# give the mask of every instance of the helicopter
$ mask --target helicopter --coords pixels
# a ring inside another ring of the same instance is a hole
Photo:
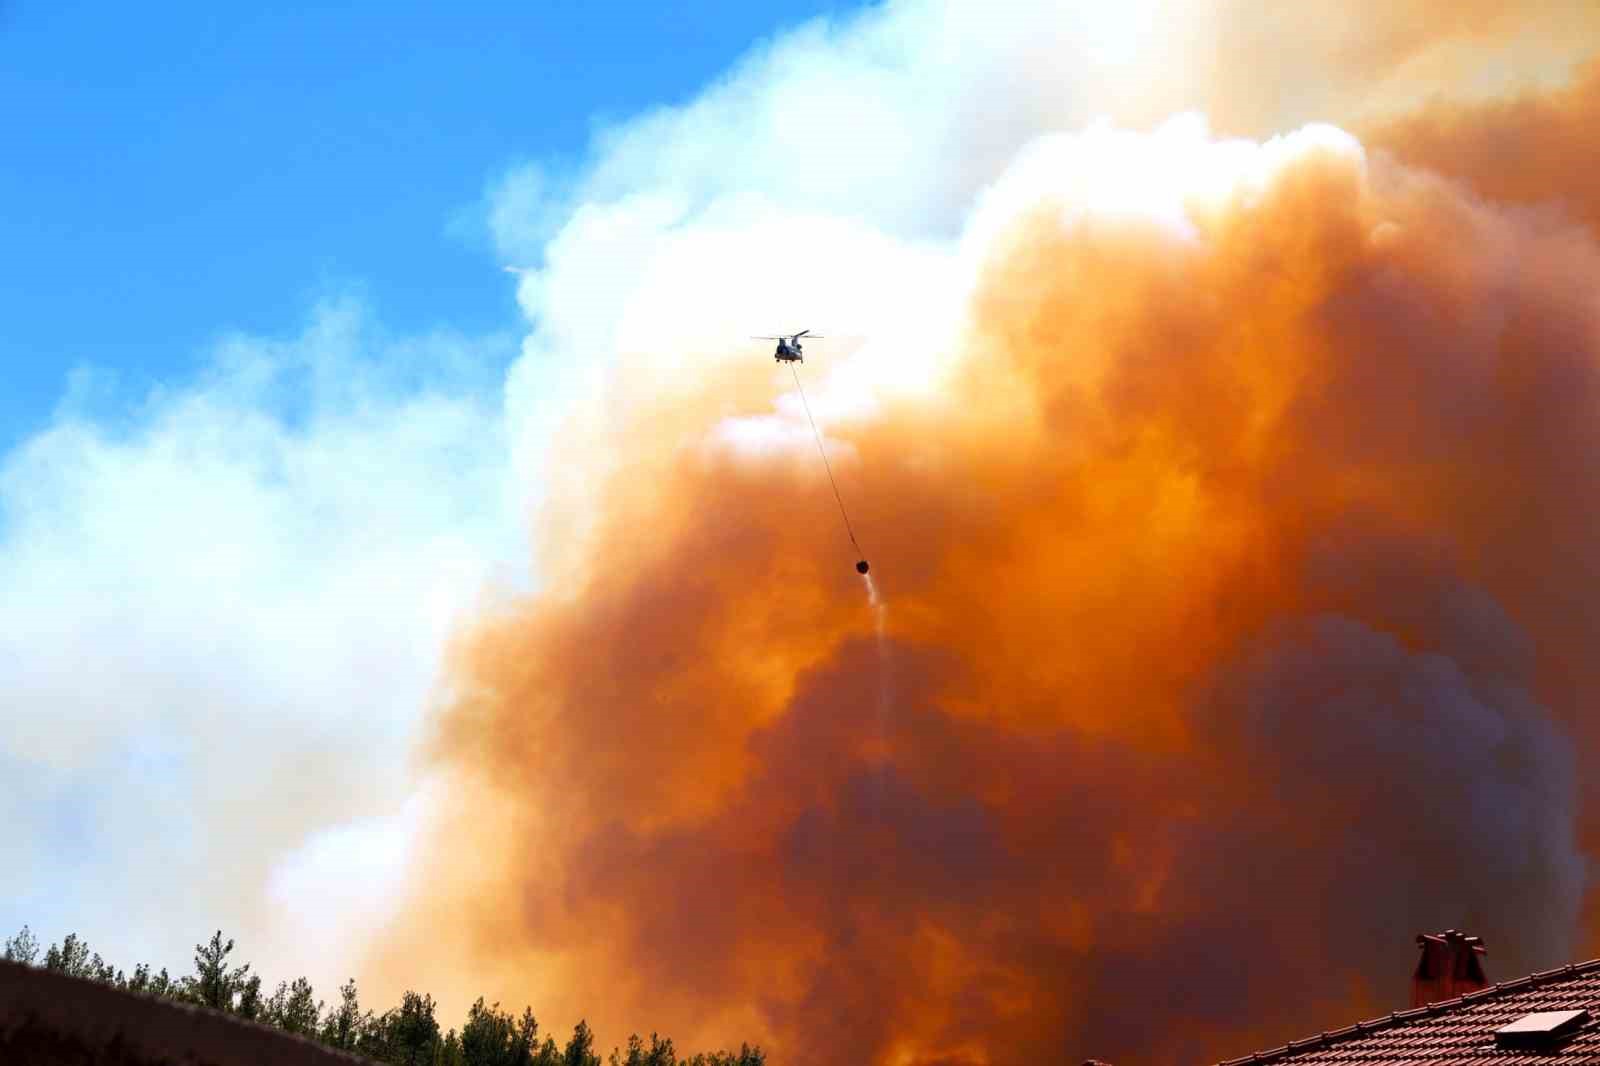
[[[765,339],[779,341],[773,356],[776,362],[804,362],[800,338],[809,335],[813,339],[824,339],[818,335],[810,334],[810,330],[803,330],[796,334],[784,336],[773,336],[755,337],[751,339]]]
[[[755,337],[751,339],[776,340],[778,344],[774,354],[775,361],[789,363],[811,427],[844,521],[849,539],[859,553],[860,549],[852,529],[829,464],[822,440],[805,399],[798,372],[792,364],[804,362],[801,338],[809,336],[813,339],[824,339],[806,329],[792,335]],[[863,576],[869,575],[869,562],[863,557],[855,565],[856,571]],[[876,592],[871,592],[875,602]]]

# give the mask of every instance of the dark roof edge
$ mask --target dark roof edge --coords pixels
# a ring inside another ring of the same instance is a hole
[[[1600,957],[1584,962],[1571,964],[1497,984],[1447,1000],[1442,1000],[1420,1007],[1397,1011],[1303,1039],[1291,1041],[1281,1046],[1218,1062],[1214,1066],[1245,1066],[1249,1064],[1270,1062],[1303,1051],[1326,1046],[1349,1037],[1369,1033],[1375,1030],[1415,1019],[1446,1012],[1478,1001],[1516,992],[1541,984],[1570,978],[1600,969]]]

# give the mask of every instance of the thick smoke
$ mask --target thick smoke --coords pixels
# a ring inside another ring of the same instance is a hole
[[[1549,92],[1528,92],[1474,104],[1436,101],[1422,111],[1378,125],[1371,133],[1374,143],[1388,148],[1409,162],[1461,180],[1481,195],[1499,202],[1546,206],[1600,233],[1600,187],[1582,161],[1600,158],[1600,62],[1591,63],[1571,85]]]
[[[493,560],[516,559],[514,512],[499,501],[509,476],[496,396],[497,362],[514,350],[515,337],[394,337],[358,299],[321,302],[300,332],[283,338],[237,334],[219,339],[193,379],[143,388],[102,369],[84,368],[46,427],[0,457],[0,771],[7,797],[0,801],[0,925],[9,937],[26,922],[47,943],[75,932],[127,970],[142,962],[187,972],[199,930],[223,928],[270,981],[305,973],[325,992],[349,977],[350,958],[399,889],[411,813],[423,805],[407,774],[445,636],[474,609]]]
[[[941,332],[912,345],[890,330],[836,346],[814,401],[888,611],[882,649],[802,414],[768,361],[685,326],[703,303],[658,321],[692,340],[664,350],[623,338],[602,392],[570,420],[557,448],[539,545],[544,592],[479,624],[455,649],[456,699],[440,722],[434,755],[455,778],[407,923],[383,947],[389,973],[428,957],[447,996],[497,987],[607,1033],[656,1028],[689,1043],[762,1039],[786,1062],[914,1064],[1219,1058],[1405,1005],[1414,933],[1461,925],[1487,939],[1492,973],[1509,978],[1600,947],[1584,925],[1586,841],[1600,822],[1578,779],[1600,740],[1583,712],[1600,696],[1597,476],[1600,472],[1600,249],[1583,213],[1499,202],[1478,170],[1449,177],[1407,164],[1399,125],[1382,153],[1327,125],[1264,141],[1224,141],[1187,118],[1146,133],[1104,127],[1038,139],[988,188],[948,256],[840,235],[834,273],[807,291],[847,293],[896,270],[943,279]],[[747,207],[654,247],[641,301],[663,311],[669,278],[726,294],[753,265],[728,261],[796,228]]]

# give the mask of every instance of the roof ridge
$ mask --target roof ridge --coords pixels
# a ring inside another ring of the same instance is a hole
[[[1243,1066],[1247,1064],[1270,1062],[1299,1050],[1306,1050],[1313,1046],[1322,1046],[1351,1036],[1364,1035],[1376,1029],[1451,1010],[1502,994],[1524,990],[1538,984],[1575,977],[1600,969],[1600,956],[1583,962],[1571,963],[1546,971],[1538,971],[1523,977],[1495,984],[1451,998],[1404,1010],[1398,1010],[1299,1040],[1293,1040],[1272,1048],[1232,1059],[1218,1061],[1214,1066]]]

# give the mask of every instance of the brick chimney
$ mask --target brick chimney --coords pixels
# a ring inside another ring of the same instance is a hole
[[[1456,998],[1465,993],[1486,988],[1488,983],[1479,957],[1487,953],[1480,938],[1451,929],[1439,934],[1419,934],[1416,939],[1421,955],[1413,977],[1411,1006],[1415,1008],[1434,1002]]]

